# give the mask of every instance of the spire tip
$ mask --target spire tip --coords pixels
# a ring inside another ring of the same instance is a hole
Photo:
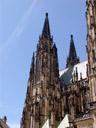
[[[71,38],[73,38],[73,35],[71,33]]]
[[[46,17],[48,17],[48,13],[46,13]]]

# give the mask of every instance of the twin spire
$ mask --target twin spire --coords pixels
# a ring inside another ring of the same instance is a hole
[[[72,66],[73,66],[78,63],[79,63],[79,58],[77,58],[77,56],[74,43],[73,36],[74,35],[71,35],[70,48],[69,52],[69,56],[67,57],[67,61],[66,68]],[[41,38],[44,38],[42,37],[47,38],[51,38],[50,29],[48,15],[48,13],[46,13],[45,21],[44,24]]]

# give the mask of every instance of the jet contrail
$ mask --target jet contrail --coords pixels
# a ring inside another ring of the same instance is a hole
[[[20,21],[17,25],[15,29],[11,35],[8,39],[8,40],[3,43],[0,47],[0,53],[2,53],[2,51],[10,46],[15,43],[15,39],[16,41],[20,36],[26,27],[27,24],[32,12],[32,10],[34,6],[35,5],[37,0],[34,0],[30,7],[23,15]]]

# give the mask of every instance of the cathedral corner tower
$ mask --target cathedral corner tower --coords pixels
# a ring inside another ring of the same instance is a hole
[[[53,44],[53,38],[51,37],[50,28],[49,24],[48,13],[46,13],[44,25],[41,36],[39,38],[39,44],[37,44],[37,48],[36,55],[33,54],[32,62],[30,72],[26,97],[21,123],[21,128],[42,128],[42,127],[46,121],[47,120],[49,119],[50,128],[56,128],[60,122],[61,121],[61,117],[60,100],[61,93],[60,92],[60,86],[59,73],[58,60],[57,49],[55,44]]]

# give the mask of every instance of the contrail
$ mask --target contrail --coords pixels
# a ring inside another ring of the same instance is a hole
[[[15,42],[20,36],[26,27],[29,19],[31,15],[32,11],[33,8],[37,1],[38,0],[34,0],[30,7],[23,15],[20,21],[17,25],[15,29],[11,35],[8,39],[8,40],[3,43],[0,47],[0,52],[1,54],[3,50],[8,48],[10,46],[15,43]]]

